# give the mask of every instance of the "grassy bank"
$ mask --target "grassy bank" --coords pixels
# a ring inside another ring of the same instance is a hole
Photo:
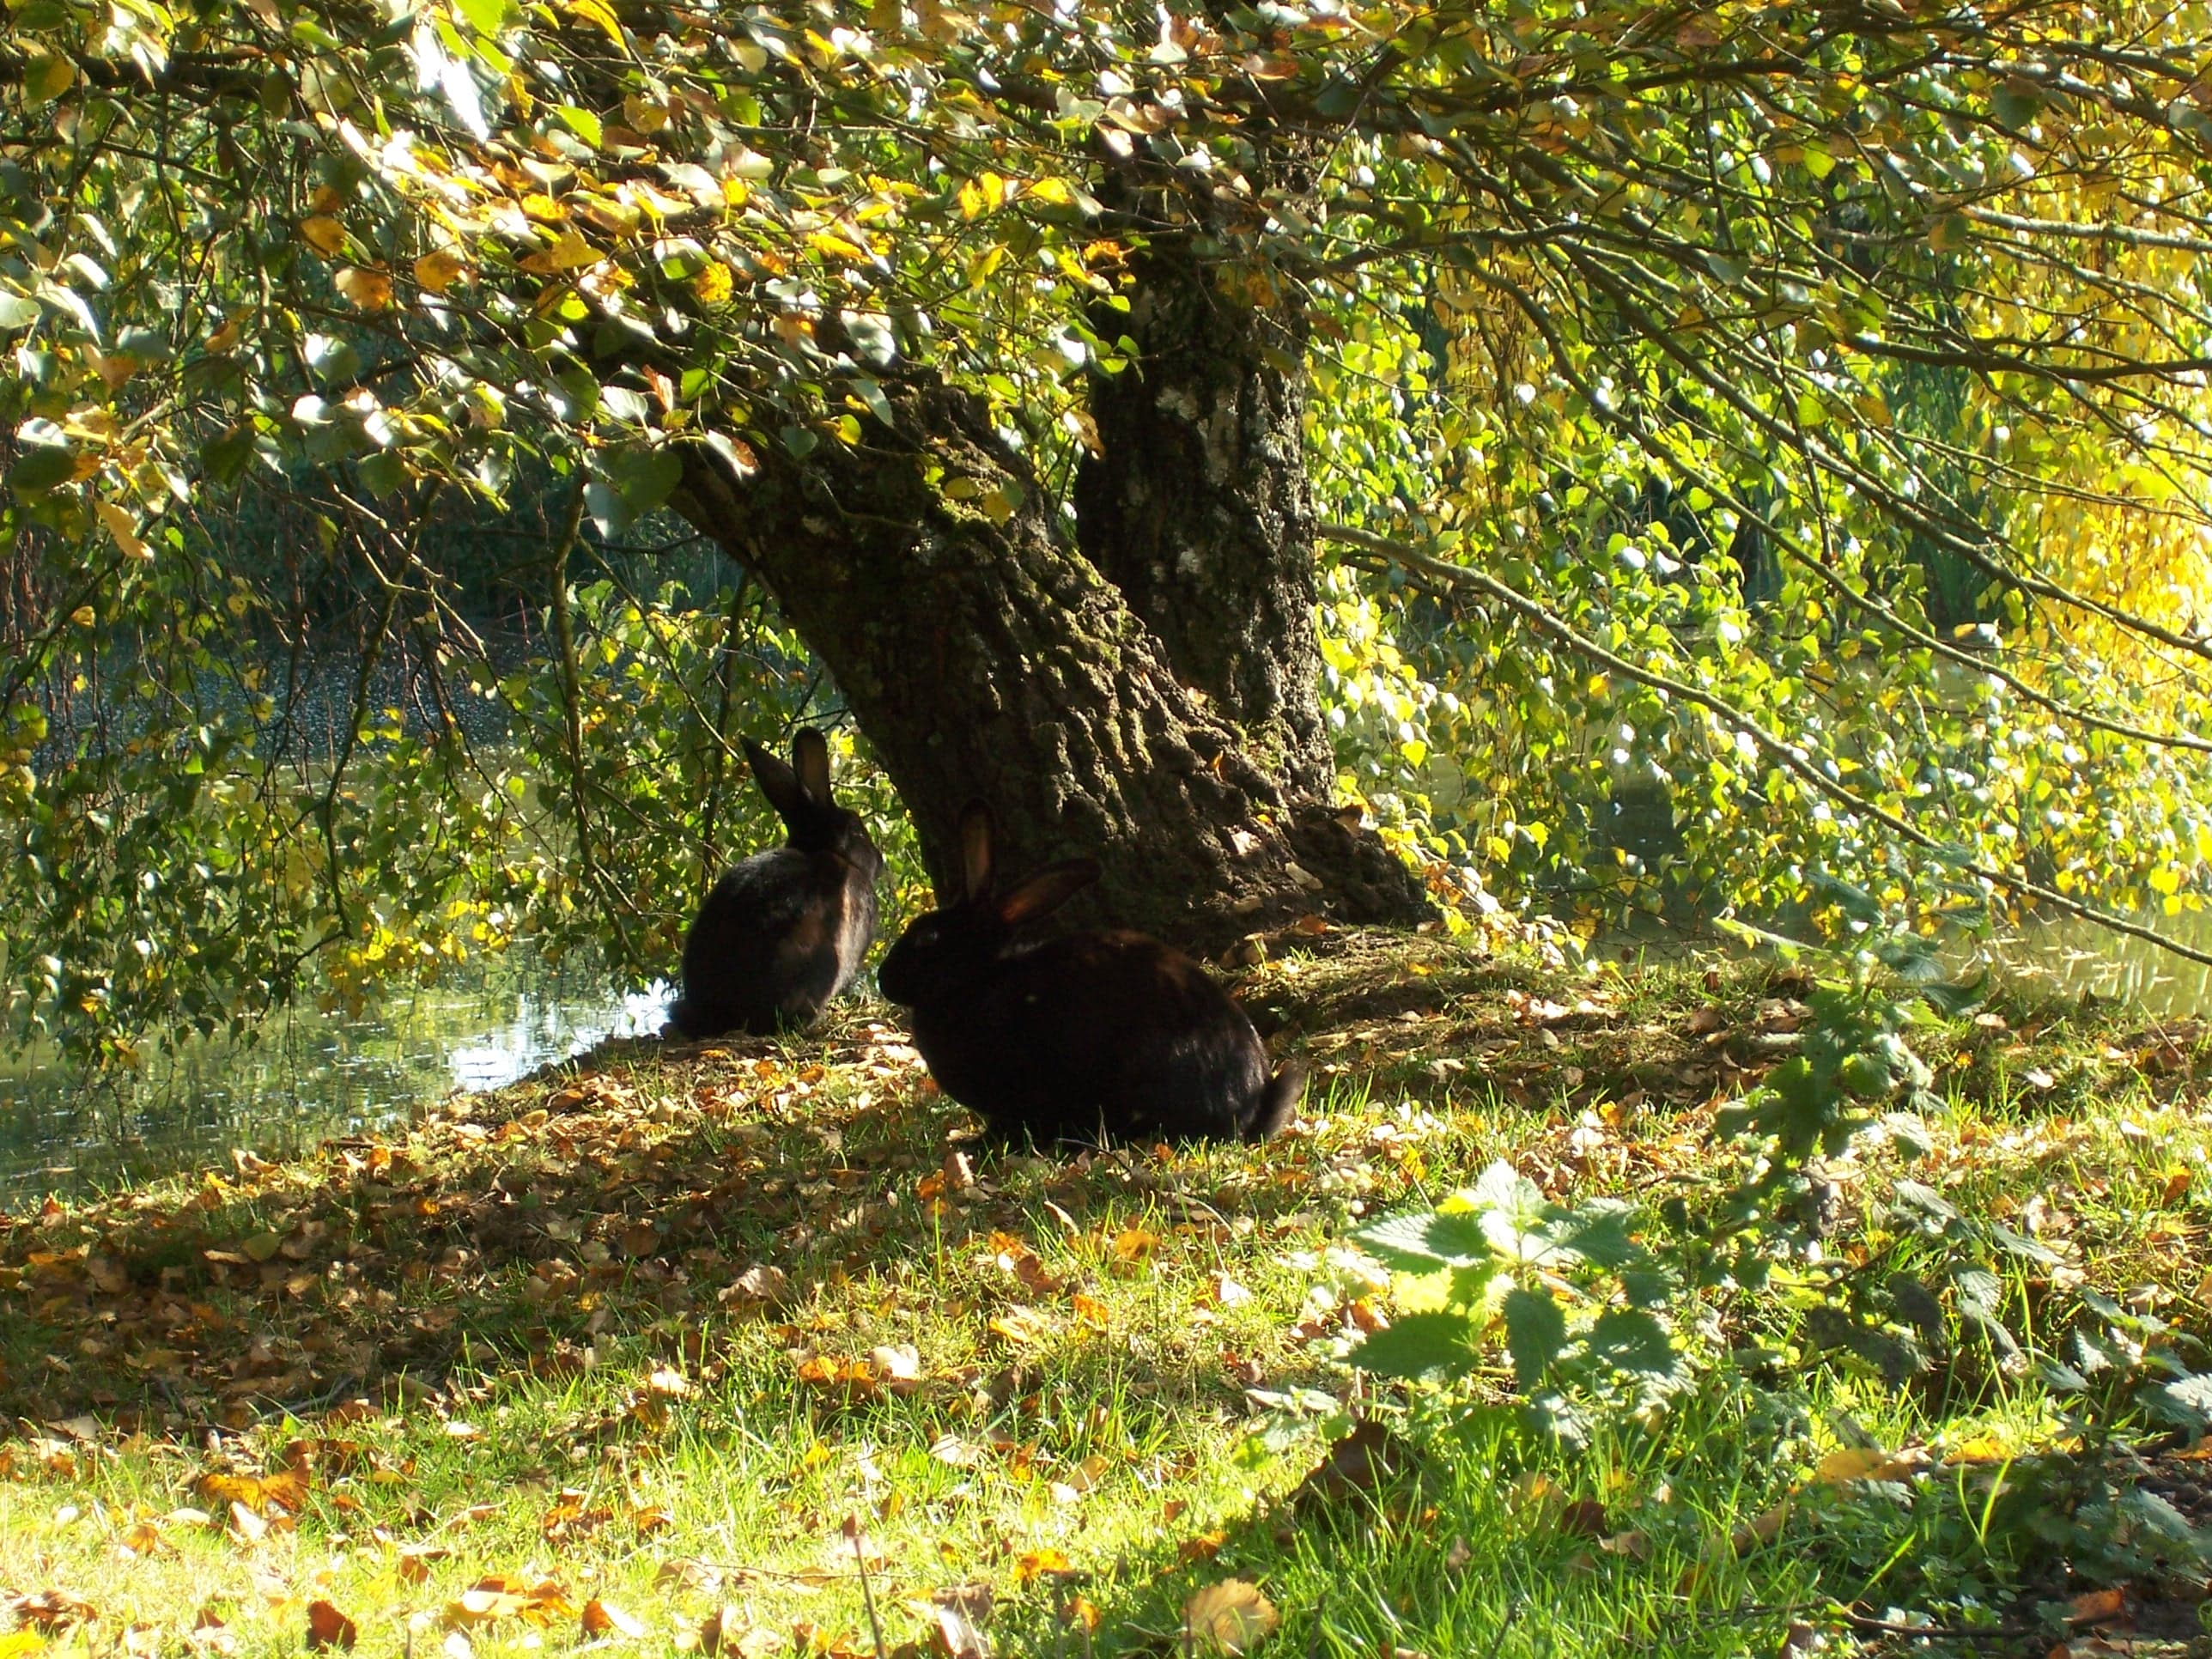
[[[1766,969],[1671,967],[1573,975],[1428,940],[1335,935],[1287,947],[1248,977],[1246,1002],[1316,1070],[1300,1127],[1267,1148],[1077,1158],[969,1156],[965,1114],[936,1095],[885,1009],[858,1007],[805,1042],[612,1047],[559,1075],[448,1104],[404,1137],[356,1140],[15,1218],[0,1233],[0,1392],[19,1431],[0,1453],[0,1593],[25,1600],[0,1652],[276,1653],[317,1637],[365,1652],[502,1653],[587,1645],[765,1653],[921,1651],[1175,1652],[1189,1609],[1281,1627],[1265,1640],[1284,1654],[1726,1654],[1898,1645],[1891,1624],[2018,1626],[2017,1651],[2118,1637],[2191,1651],[2202,1577],[2140,1565],[2142,1533],[2048,1544],[2004,1524],[1990,1493],[2073,1437],[2033,1365],[1956,1365],[1902,1387],[1802,1340],[1784,1286],[1755,1321],[1765,1369],[1716,1366],[1665,1416],[1606,1430],[1580,1451],[1536,1447],[1501,1413],[1449,1416],[1348,1373],[1342,1350],[1391,1310],[1389,1289],[1345,1242],[1364,1218],[1438,1198],[1502,1157],[1554,1195],[1661,1196],[1706,1167],[1711,1115],[1790,1050],[1803,982]],[[2212,1324],[2212,1047],[2201,1026],[2148,1029],[2109,1014],[1998,1007],[1923,1042],[1946,1103],[1911,1177],[2043,1246],[2004,1280],[2007,1317],[2033,1353],[2086,1290],[2192,1333]],[[1836,1251],[1887,1249],[1887,1194],[1903,1153],[1885,1146],[1836,1165]],[[2136,1481],[2188,1522],[2208,1516],[2191,1447],[2170,1447]],[[1347,1400],[1385,1426],[1332,1450]]]

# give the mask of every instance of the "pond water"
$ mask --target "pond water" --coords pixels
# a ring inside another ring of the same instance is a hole
[[[269,1021],[257,1040],[196,1041],[153,1061],[129,1091],[85,1088],[49,1053],[0,1056],[0,1209],[36,1206],[46,1194],[78,1195],[180,1170],[226,1164],[234,1146],[274,1156],[330,1136],[396,1125],[450,1093],[494,1089],[613,1036],[652,1034],[664,1023],[670,987],[616,994],[591,963],[550,967],[520,951],[487,964],[471,978],[393,994],[375,1013],[350,1017],[301,1007]],[[2039,926],[1988,951],[2000,975],[2025,989],[2131,1000],[2151,1018],[2212,1016],[2212,969],[2143,943],[2070,922]],[[2183,942],[2212,951],[2212,916],[2200,915],[2160,924]]]
[[[2027,990],[2045,990],[2073,999],[2086,995],[2132,1003],[2151,1018],[2212,1018],[2212,965],[2190,961],[2149,942],[2115,934],[2089,923],[2068,920],[2039,924],[1992,946],[1986,952],[1999,976]],[[2159,920],[2148,923],[2178,943],[2212,954],[2212,912]]]
[[[495,1089],[611,1037],[658,1031],[671,994],[665,984],[626,995],[611,992],[592,964],[548,965],[520,951],[441,985],[393,992],[374,1012],[352,1016],[299,1006],[265,1023],[255,1039],[191,1040],[171,1054],[149,1057],[146,1071],[126,1088],[86,1085],[49,1050],[0,1056],[0,1210],[36,1206],[47,1194],[79,1195],[178,1170],[227,1164],[235,1146],[272,1156],[332,1136],[394,1126],[449,1094]]]

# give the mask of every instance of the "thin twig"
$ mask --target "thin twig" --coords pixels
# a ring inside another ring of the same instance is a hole
[[[1419,548],[1352,526],[1329,524],[1318,527],[1322,538],[1389,554],[1410,569],[1449,587],[1472,589],[1495,599],[1568,650],[1628,679],[1707,711],[1751,741],[1801,782],[1925,851],[1949,851],[1938,838],[1833,779],[1814,764],[1804,745],[1786,741],[1724,699],[1686,681],[1642,667],[1586,636],[1538,600],[1484,571],[1450,563]],[[1961,859],[1955,866],[1998,890],[2027,896],[2064,914],[2150,944],[2191,961],[2212,966],[2212,951],[2198,949],[2100,906],[2085,903],[2045,884],[1972,859]]]
[[[877,1659],[887,1659],[887,1651],[883,1632],[867,1574],[862,1541],[863,1534],[856,1515],[848,1516],[845,1528],[847,1537],[852,1545],[865,1605],[875,1646]]]

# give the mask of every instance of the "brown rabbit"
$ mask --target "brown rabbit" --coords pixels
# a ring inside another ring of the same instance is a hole
[[[1080,932],[1040,942],[1024,939],[1024,926],[1049,914],[1100,874],[1093,860],[1055,863],[1000,891],[994,884],[991,815],[982,802],[970,802],[960,817],[965,890],[961,900],[915,921],[881,963],[878,981],[885,998],[910,1008],[915,1042],[942,1090],[983,1117],[994,1137],[1092,1144],[1109,1140],[1264,1140],[1291,1118],[1303,1090],[1304,1069],[1288,1065],[1271,1076],[1266,1050],[1247,1017],[1195,961],[1158,940],[1130,931]]]
[[[677,1033],[695,1039],[738,1030],[765,1036],[782,1025],[803,1025],[852,982],[874,937],[877,918],[875,882],[884,862],[858,815],[833,805],[828,748],[821,732],[809,727],[795,735],[790,766],[749,739],[743,745],[755,778],[788,830],[786,847],[748,858],[725,872],[704,901],[684,941],[683,994],[670,1012]]]

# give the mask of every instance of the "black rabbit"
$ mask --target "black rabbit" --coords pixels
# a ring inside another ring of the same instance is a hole
[[[1100,875],[1097,862],[1083,858],[1052,865],[1000,891],[993,883],[992,817],[977,801],[963,809],[960,823],[965,891],[960,901],[915,921],[880,963],[878,982],[885,998],[912,1009],[913,1041],[943,1091],[983,1117],[994,1138],[1097,1144],[1104,1140],[1262,1140],[1279,1130],[1293,1113],[1305,1081],[1303,1068],[1288,1065],[1271,1077],[1266,1049],[1247,1017],[1198,963],[1156,939],[1129,931],[1080,932],[1039,942],[1024,938],[1024,925],[1048,915]]]
[[[805,1024],[855,978],[876,932],[876,882],[884,861],[856,813],[837,807],[830,798],[829,749],[820,732],[809,728],[796,733],[791,766],[749,739],[743,745],[756,780],[788,830],[786,847],[750,857],[724,872],[701,907],[684,942],[683,994],[670,1012],[672,1026],[681,1036],[696,1039],[739,1030],[764,1036],[782,1024]]]

